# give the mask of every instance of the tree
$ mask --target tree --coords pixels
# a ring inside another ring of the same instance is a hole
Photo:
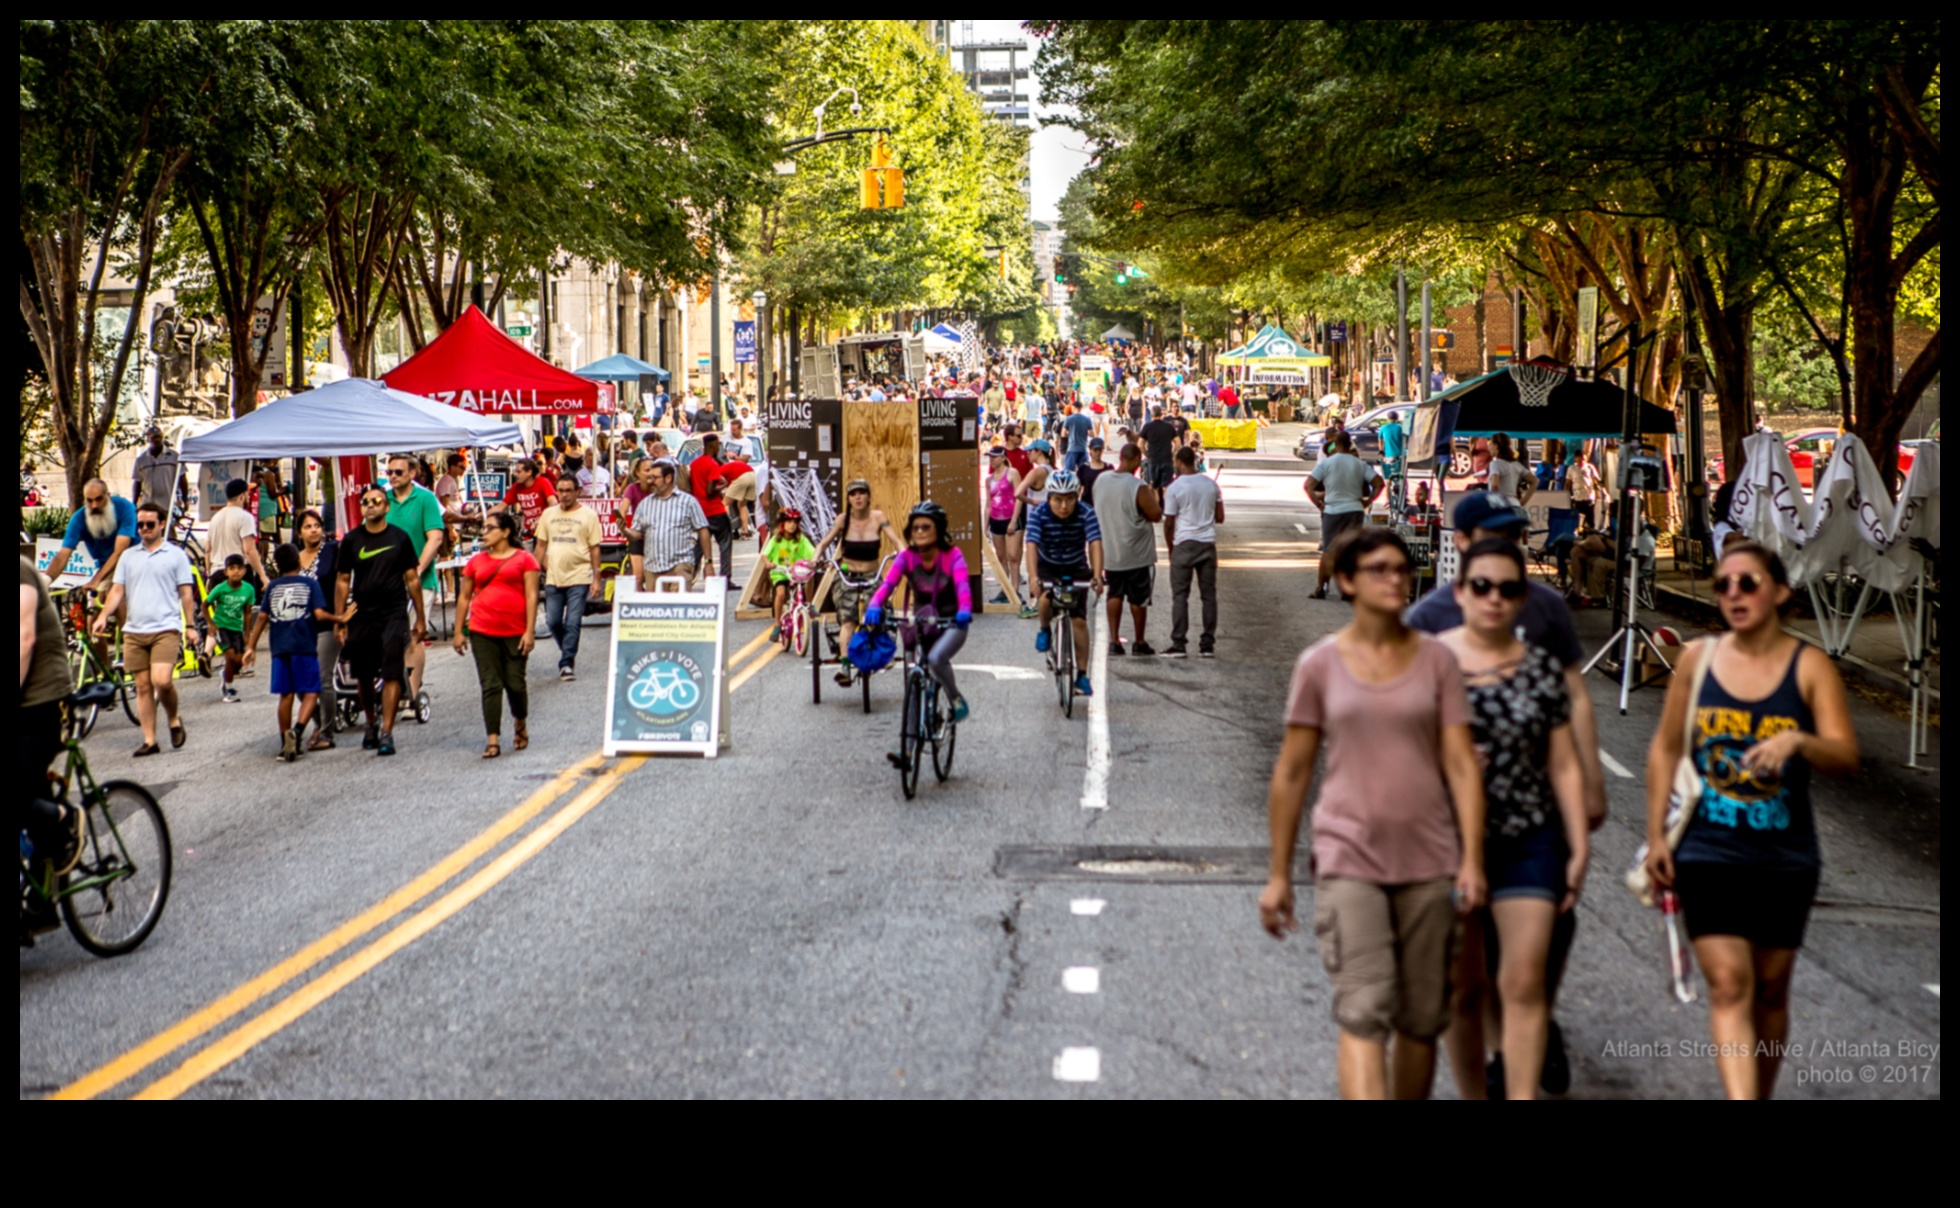
[[[173,109],[187,95],[206,85],[196,28],[184,22],[22,21],[21,34],[20,312],[45,375],[51,425],[73,500],[86,480],[97,475],[142,322],[166,202],[188,155]],[[113,340],[106,340],[100,323],[103,281],[113,261],[132,286],[129,319]]]

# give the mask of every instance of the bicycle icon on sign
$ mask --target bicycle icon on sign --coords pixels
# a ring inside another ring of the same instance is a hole
[[[700,701],[701,689],[680,665],[663,661],[648,667],[628,687],[627,698],[631,707],[660,715],[680,714],[694,708]]]

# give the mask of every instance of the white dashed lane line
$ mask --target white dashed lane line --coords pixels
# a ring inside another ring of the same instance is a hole
[[[1630,770],[1607,751],[1602,748],[1599,753],[1602,765],[1611,773],[1623,779],[1633,779],[1633,774]]]
[[[1064,989],[1071,994],[1094,994],[1099,992],[1100,986],[1099,968],[1094,967],[1078,966],[1064,968],[1062,980]]]
[[[1054,1079],[1066,1082],[1094,1082],[1100,1079],[1100,1055],[1098,1049],[1091,1047],[1070,1047],[1062,1050],[1061,1054],[1054,1059],[1052,1070]]]
[[[1307,527],[1302,522],[1295,522],[1294,526],[1301,535],[1307,535]]]
[[[1083,898],[1071,900],[1071,913],[1078,916],[1096,916],[1101,914],[1106,904],[1102,899]]]

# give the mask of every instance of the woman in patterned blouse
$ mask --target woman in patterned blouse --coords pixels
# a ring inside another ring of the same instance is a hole
[[[1547,953],[1556,917],[1575,906],[1587,868],[1589,849],[1581,767],[1570,724],[1570,705],[1558,659],[1515,636],[1526,593],[1525,564],[1515,543],[1487,538],[1468,549],[1454,589],[1465,624],[1440,635],[1461,666],[1472,711],[1472,733],[1482,761],[1487,806],[1484,854],[1490,904],[1467,925],[1457,971],[1456,1015],[1447,1038],[1460,1095],[1468,1100],[1486,1098],[1485,1017],[1502,1020],[1497,1036],[1503,1092],[1509,1099],[1536,1097],[1548,1032]],[[1486,947],[1494,942],[1498,953],[1493,997]]]

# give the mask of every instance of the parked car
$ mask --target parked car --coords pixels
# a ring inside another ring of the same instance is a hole
[[[1814,490],[1817,473],[1826,465],[1840,432],[1837,428],[1813,428],[1800,431],[1788,438],[1785,443],[1800,486],[1806,490]],[[1914,459],[1916,442],[1901,442],[1898,454],[1898,469],[1901,477],[1909,471]],[[1714,455],[1708,461],[1710,482],[1725,481],[1723,458]]]
[[[723,460],[728,460],[728,453],[739,447],[744,454],[747,461],[753,464],[766,460],[766,452],[760,436],[747,433],[736,441],[732,441],[724,434]],[[685,467],[700,455],[702,447],[701,436],[687,436],[680,441],[675,456],[680,465]]]
[[[1365,461],[1376,462],[1381,459],[1379,430],[1392,416],[1408,427],[1414,408],[1411,404],[1403,403],[1373,408],[1345,425],[1354,442],[1356,454]],[[1319,426],[1309,428],[1294,451],[1296,457],[1311,464],[1317,463],[1324,454],[1323,447],[1327,429]]]

